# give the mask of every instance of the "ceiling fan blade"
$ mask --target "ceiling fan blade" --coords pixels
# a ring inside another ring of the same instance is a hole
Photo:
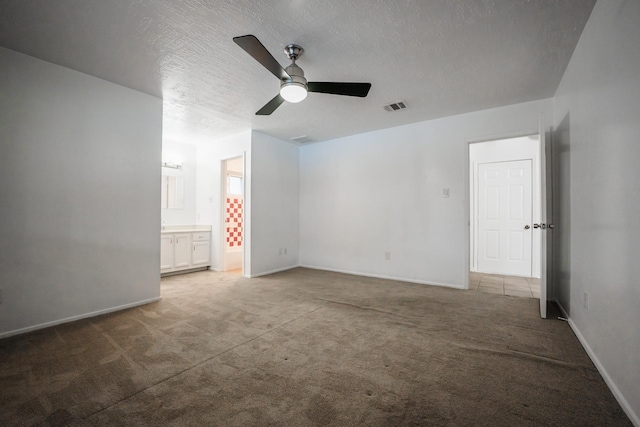
[[[234,37],[233,41],[255,59],[273,74],[281,80],[288,80],[292,78],[289,75],[273,56],[268,51],[256,37],[252,35],[246,35],[244,36]]]
[[[285,100],[278,94],[257,112],[256,111],[256,115],[269,115],[275,111]]]
[[[371,83],[348,83],[326,82],[308,82],[308,91],[311,92],[323,93],[341,95],[362,97],[366,97],[371,87]]]

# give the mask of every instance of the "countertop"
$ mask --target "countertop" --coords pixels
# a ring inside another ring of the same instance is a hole
[[[210,225],[170,225],[172,226],[166,225],[161,230],[161,234],[174,233],[200,232],[211,232],[212,228]]]

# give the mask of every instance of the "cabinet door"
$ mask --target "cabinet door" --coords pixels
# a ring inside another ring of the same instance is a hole
[[[168,235],[161,235],[161,263],[160,268],[161,272],[168,271],[173,269],[174,251],[174,235],[170,234]]]
[[[191,265],[191,241],[190,234],[175,234],[174,263],[174,268],[178,269],[188,267]]]
[[[193,243],[193,248],[192,261],[193,265],[210,265],[210,241],[198,241]]]

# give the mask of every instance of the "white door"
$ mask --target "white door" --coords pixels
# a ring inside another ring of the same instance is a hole
[[[532,210],[532,160],[513,161],[478,164],[478,271],[505,275],[532,276],[532,232],[531,228]]]
[[[540,293],[540,314],[542,318],[547,318],[547,286],[548,270],[551,266],[547,258],[547,230],[551,230],[554,225],[548,226],[548,220],[550,220],[551,204],[550,195],[551,197],[551,177],[547,173],[546,143],[544,123],[540,119],[539,132],[540,150],[541,196],[541,212],[540,223],[534,223],[535,231],[541,234],[540,243],[541,258]]]

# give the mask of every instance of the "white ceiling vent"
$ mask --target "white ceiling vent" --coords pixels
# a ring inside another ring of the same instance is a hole
[[[314,142],[314,139],[306,135],[302,135],[300,136],[291,138],[289,139],[293,141],[302,144],[307,143]]]
[[[396,101],[398,102],[391,103],[383,107],[385,110],[391,112],[391,111],[395,111],[407,108],[406,102],[404,101]]]

